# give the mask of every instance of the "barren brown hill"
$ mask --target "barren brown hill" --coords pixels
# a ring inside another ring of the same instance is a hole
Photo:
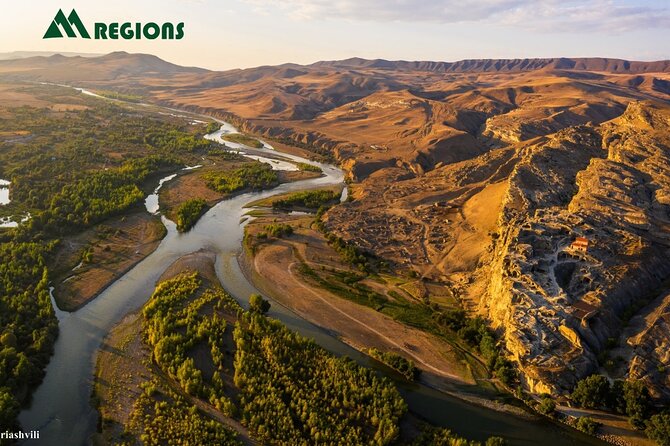
[[[589,373],[602,372],[614,378],[634,377],[646,381],[655,397],[670,398],[668,377],[668,300],[663,293],[670,274],[670,61],[638,62],[609,59],[540,59],[445,62],[394,62],[362,59],[215,72],[177,67],[146,56],[115,54],[96,59],[37,58],[0,63],[0,78],[63,82],[142,95],[147,101],[218,115],[234,121],[242,130],[308,149],[318,156],[332,156],[348,171],[354,200],[332,208],[325,217],[327,227],[343,238],[390,261],[396,271],[415,271],[420,277],[450,288],[464,306],[485,316],[500,333],[509,356],[517,362],[526,388],[536,392],[565,392]],[[579,237],[585,238],[587,246],[571,245]]]
[[[98,57],[85,57],[79,56],[67,57],[60,54],[49,56],[39,56],[0,61],[0,72],[9,78],[26,79],[38,81],[71,83],[69,82],[79,82],[108,81],[121,78],[128,79],[137,76],[146,77],[167,75],[172,76],[182,73],[202,74],[207,72],[207,70],[191,67],[183,67],[165,61],[155,56],[146,54],[131,54],[121,51]]]

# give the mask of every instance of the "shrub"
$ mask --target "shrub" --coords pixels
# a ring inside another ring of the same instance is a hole
[[[556,408],[556,404],[554,400],[552,398],[548,397],[543,397],[538,407],[538,411],[543,414],[547,415],[551,415],[554,414]]]
[[[274,237],[279,238],[293,234],[293,227],[287,224],[279,223],[273,223],[275,224],[266,225],[264,228],[266,235]]]
[[[590,435],[595,435],[601,424],[592,419],[588,417],[579,417],[576,424],[577,429],[586,433]]]

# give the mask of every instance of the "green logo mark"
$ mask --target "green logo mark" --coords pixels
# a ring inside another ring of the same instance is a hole
[[[104,23],[94,22],[94,40],[121,39],[127,40],[134,39],[146,39],[150,40],[157,39],[170,40],[174,39],[179,40],[184,37],[184,23],[182,22],[175,24],[168,22],[161,24],[150,22],[146,23],[116,22]],[[75,10],[73,9],[67,18],[61,8],[59,10],[42,39],[57,38],[63,38],[64,34],[71,39],[77,37],[74,27],[78,32],[79,36],[86,39],[92,39]]]
[[[90,39],[90,35],[84,26],[76,11],[73,9],[68,17],[66,18],[61,8],[59,10],[45,34],[43,38],[45,39],[50,38],[60,38],[64,37],[61,28],[69,38],[77,37],[77,36],[73,28],[73,25],[77,30],[82,38]]]

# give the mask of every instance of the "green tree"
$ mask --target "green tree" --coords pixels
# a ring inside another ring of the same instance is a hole
[[[592,419],[588,417],[579,417],[576,424],[576,428],[590,435],[595,435],[601,424]]]
[[[17,339],[15,335],[11,332],[5,332],[0,338],[0,344],[1,344],[6,347],[10,347],[15,348],[17,347]]]
[[[547,415],[551,415],[554,414],[556,408],[556,404],[554,400],[550,397],[543,397],[538,407],[538,411],[543,414]]]
[[[661,446],[670,446],[670,412],[666,412],[654,415],[649,420],[645,432],[648,437],[656,442]]]
[[[578,382],[577,385],[571,395],[571,400],[578,405],[585,408],[602,408],[607,406],[610,399],[610,385],[609,381],[606,377],[599,375],[592,375]]]
[[[271,304],[260,295],[258,294],[251,294],[249,301],[251,311],[256,313],[265,314],[270,310]]]
[[[626,414],[626,402],[624,396],[624,387],[625,381],[621,380],[616,380],[611,384],[610,395],[607,406],[616,413],[622,414]]]
[[[629,380],[624,383],[623,389],[624,391],[624,398],[627,415],[631,424],[638,429],[644,429],[645,422],[649,415],[650,405],[650,396],[649,391],[642,381],[637,381]]]

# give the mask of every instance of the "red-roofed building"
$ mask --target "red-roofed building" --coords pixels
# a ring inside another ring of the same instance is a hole
[[[571,248],[578,251],[587,252],[589,245],[589,241],[587,238],[583,237],[578,237],[571,243]]]

